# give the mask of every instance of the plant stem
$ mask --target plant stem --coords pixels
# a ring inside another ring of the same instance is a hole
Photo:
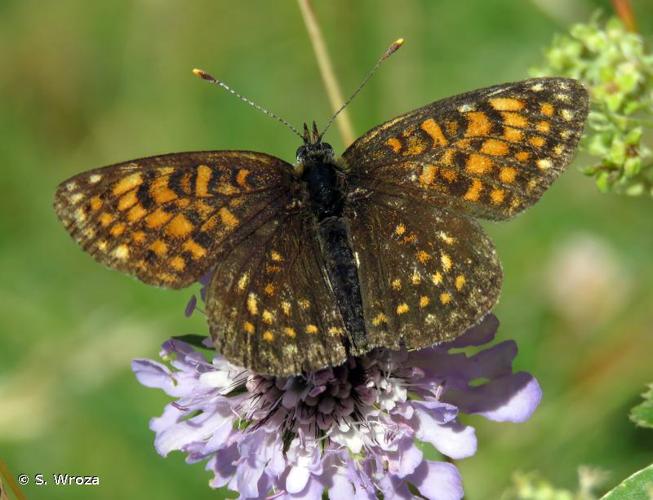
[[[16,499],[19,500],[26,500],[26,496],[24,492],[20,489],[17,483],[14,479],[14,475],[10,472],[5,462],[0,459],[0,495],[2,499],[8,498],[2,479],[7,483],[13,492]]]
[[[613,7],[616,13],[621,20],[627,30],[631,32],[638,32],[636,23],[635,16],[630,0],[612,0]]]
[[[310,0],[297,0],[312,44],[323,81],[330,103],[332,109],[334,113],[340,108],[344,101],[328,52],[321,30],[312,7]],[[336,122],[343,142],[345,147],[352,143],[355,137],[350,119],[346,108],[336,117]]]

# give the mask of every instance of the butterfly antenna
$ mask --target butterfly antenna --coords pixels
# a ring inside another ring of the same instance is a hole
[[[390,45],[367,74],[361,83],[346,101],[331,117],[319,137],[320,141],[324,135],[333,123],[338,115],[344,110],[364,87],[371,78],[376,72],[383,62],[393,54],[404,44],[404,38],[399,38]]]
[[[241,100],[259,111],[281,123],[291,130],[294,133],[301,138],[303,138],[299,131],[286,120],[280,117],[274,113],[262,107],[251,100],[243,96],[234,90],[222,81],[215,78],[211,75],[200,69],[192,69],[193,74],[211,83],[218,85]]]

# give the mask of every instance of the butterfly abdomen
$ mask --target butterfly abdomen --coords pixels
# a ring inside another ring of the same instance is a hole
[[[303,177],[309,195],[311,210],[315,218],[318,229],[318,237],[326,267],[328,278],[337,302],[338,307],[348,333],[348,342],[346,346],[350,352],[360,353],[366,351],[367,339],[358,271],[348,234],[346,222],[343,217],[344,197],[341,189],[335,164],[319,160],[306,164]]]
[[[329,217],[319,222],[319,238],[330,284],[331,284],[337,303],[348,333],[349,345],[345,345],[351,353],[362,353],[367,351],[367,338],[358,270],[348,236],[345,220],[340,217]]]

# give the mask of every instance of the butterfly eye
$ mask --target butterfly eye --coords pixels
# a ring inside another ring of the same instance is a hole
[[[296,163],[300,164],[304,163],[305,160],[307,155],[307,150],[308,148],[306,146],[302,145],[297,149],[296,154]]]

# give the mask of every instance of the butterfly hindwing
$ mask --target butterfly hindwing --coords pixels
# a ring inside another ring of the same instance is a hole
[[[302,208],[287,213],[285,218],[269,221],[248,237],[247,243],[216,255],[217,263],[207,295],[207,313],[212,337],[217,348],[232,362],[261,373],[288,375],[312,371],[329,366],[335,366],[345,361],[346,353],[343,340],[346,334],[334,295],[328,283],[323,257],[316,236],[317,232],[313,218]]]
[[[213,265],[214,251],[220,246],[232,244],[266,220],[273,218],[289,198],[287,187],[291,166],[281,160],[265,154],[234,151],[180,153],[144,158],[89,171],[71,178],[59,185],[55,197],[55,210],[71,236],[99,262],[137,277],[148,284],[177,288],[185,287],[198,279]]]
[[[562,78],[539,78],[481,89],[438,101],[396,118],[369,131],[350,146],[343,155],[351,180],[352,190],[361,187],[409,196],[479,217],[493,219],[508,218],[536,202],[542,194],[570,162],[581,135],[588,110],[588,93],[578,81]]]
[[[468,217],[430,206],[420,201],[394,197],[376,193],[352,202],[350,206],[350,225],[352,246],[359,262],[359,272],[367,333],[370,345],[397,349],[401,347],[416,349],[454,338],[479,321],[496,303],[500,291],[502,272],[493,244],[477,223]]]

